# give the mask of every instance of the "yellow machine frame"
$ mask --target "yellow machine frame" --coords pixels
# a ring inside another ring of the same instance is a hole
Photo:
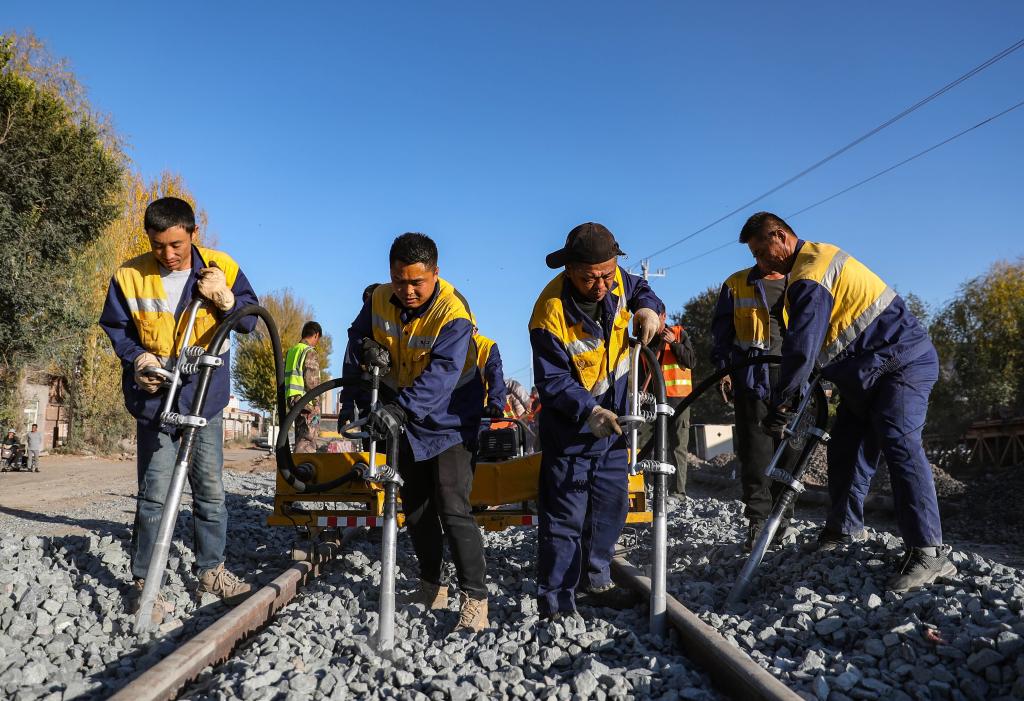
[[[268,518],[268,526],[306,527],[312,533],[327,528],[382,525],[384,487],[355,479],[329,492],[313,495],[296,492],[278,473],[273,512]],[[492,532],[515,526],[532,526],[537,524],[537,514],[527,507],[527,502],[536,501],[541,454],[535,453],[496,462],[480,462],[476,465],[471,501],[477,523]],[[369,457],[367,452],[339,453],[294,454],[295,463],[310,463],[316,467],[316,480],[322,483],[344,476],[358,463],[368,463]],[[649,523],[653,519],[648,507],[643,475],[633,475],[628,480],[629,507],[626,518],[626,523]],[[344,502],[348,508],[329,508],[332,502]],[[377,464],[383,464],[386,456],[377,453]],[[398,513],[399,527],[404,523],[404,514]],[[351,504],[360,504],[362,508],[353,508]]]

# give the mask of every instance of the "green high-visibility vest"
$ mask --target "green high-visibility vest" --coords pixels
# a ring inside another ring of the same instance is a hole
[[[306,354],[314,348],[301,341],[290,348],[286,356],[285,369],[286,398],[301,397],[306,391],[303,374],[303,366]]]

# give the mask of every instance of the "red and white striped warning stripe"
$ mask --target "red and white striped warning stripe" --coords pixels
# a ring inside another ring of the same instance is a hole
[[[317,521],[317,526],[330,528],[339,527],[381,527],[385,519],[378,517],[328,517],[320,516]]]

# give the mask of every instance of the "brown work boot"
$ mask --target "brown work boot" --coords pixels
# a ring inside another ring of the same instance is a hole
[[[448,608],[448,587],[445,585],[434,584],[421,579],[416,590],[401,597],[401,601],[402,605],[417,604],[424,606],[427,610],[442,610]]]
[[[252,593],[251,586],[226,569],[223,562],[216,567],[200,573],[198,593],[211,593],[221,598],[225,604],[233,606],[244,600]]]
[[[452,632],[469,631],[476,633],[483,630],[489,626],[488,617],[488,599],[471,599],[466,593],[460,593],[461,603],[459,621]]]
[[[153,628],[161,625],[166,617],[173,613],[174,608],[172,604],[164,599],[161,592],[158,591],[151,611],[150,618]],[[132,586],[127,607],[128,614],[134,615],[138,613],[141,603],[142,592],[144,587],[144,579],[139,578],[134,580]]]

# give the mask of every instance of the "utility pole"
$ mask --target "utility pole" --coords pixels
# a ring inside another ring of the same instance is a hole
[[[664,269],[658,269],[652,272],[650,270],[650,258],[640,260],[641,275],[644,280],[649,280],[650,277],[666,277],[668,272]]]

